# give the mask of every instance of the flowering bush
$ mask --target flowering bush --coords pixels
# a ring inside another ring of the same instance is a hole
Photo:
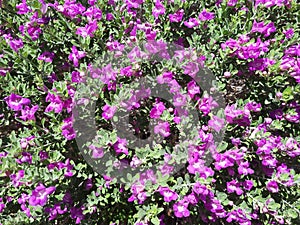
[[[299,16],[300,4],[295,0],[211,0],[203,2],[192,0],[126,0],[122,1],[70,0],[49,1],[45,0],[0,0],[0,99],[0,224],[116,224],[154,225],[173,224],[300,224],[300,125],[300,71]]]

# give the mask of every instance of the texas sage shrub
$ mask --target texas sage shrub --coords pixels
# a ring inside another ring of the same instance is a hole
[[[89,1],[2,0],[0,18],[0,106],[0,224],[194,224],[299,224],[300,138],[300,84],[299,3],[295,0],[235,0],[199,1],[161,0]]]

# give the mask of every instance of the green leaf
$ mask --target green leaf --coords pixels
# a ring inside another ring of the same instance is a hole
[[[287,211],[289,216],[290,217],[294,219],[298,218],[299,215],[298,214],[296,210],[294,209],[290,209]]]
[[[288,101],[293,99],[294,98],[293,95],[293,90],[291,86],[288,87],[284,90],[282,94],[283,94],[282,98],[284,101]]]
[[[153,223],[155,225],[159,225],[160,223],[160,221],[158,217],[154,217],[152,218],[151,219],[151,223]]]

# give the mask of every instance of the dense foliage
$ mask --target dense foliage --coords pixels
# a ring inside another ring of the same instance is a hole
[[[150,224],[240,224],[245,225],[300,224],[300,69],[299,16],[300,4],[295,0],[210,0],[206,1],[190,0],[109,0],[105,1],[87,0],[21,0],[0,0],[0,208],[0,225],[14,224],[98,224],[102,225],[133,224],[137,225]],[[92,119],[97,127],[97,139],[89,133],[83,117],[90,114],[77,115],[75,110],[83,92],[95,103]],[[153,145],[135,147],[131,140],[119,135],[114,124],[120,121],[121,110],[129,113],[128,127],[136,138],[143,140],[154,136]],[[170,100],[151,95],[148,89],[132,92],[145,77],[154,83],[164,84],[174,97]],[[119,173],[120,162],[125,162],[139,172],[134,175],[129,173],[117,180],[113,171]],[[94,168],[109,154],[113,156],[100,171]],[[215,78],[204,86],[198,84],[212,73]],[[196,125],[191,119],[191,111],[196,113]],[[177,49],[173,52],[166,46],[172,46]],[[79,142],[83,139],[87,141],[80,146]],[[76,125],[76,118],[83,121]],[[158,170],[152,169],[157,164]]]

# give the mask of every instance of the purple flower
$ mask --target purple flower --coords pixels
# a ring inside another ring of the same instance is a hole
[[[46,62],[52,62],[55,55],[53,52],[43,52],[38,58],[38,60],[42,60]]]
[[[215,14],[213,13],[207,12],[205,8],[200,14],[199,17],[198,17],[200,21],[204,21],[211,20],[215,17]]]
[[[111,21],[115,18],[114,17],[112,13],[107,13],[106,15],[106,19],[107,21]]]
[[[228,6],[232,7],[236,5],[238,1],[239,0],[228,0],[227,5]]]
[[[250,190],[251,190],[254,185],[252,180],[247,180],[243,182],[243,185],[244,189],[249,191]]]
[[[158,190],[163,197],[164,197],[164,201],[167,202],[171,202],[172,200],[176,200],[178,198],[178,194],[175,192],[171,190],[167,187],[160,187]]]
[[[48,102],[50,101],[51,103],[46,107],[45,111],[46,113],[52,111],[53,109],[55,113],[60,113],[63,109],[64,103],[61,99],[60,96],[52,94],[53,93],[48,92],[48,95],[47,95],[45,100]]]
[[[89,147],[92,151],[92,158],[96,159],[101,158],[103,157],[104,153],[103,148],[101,147],[97,147],[94,145],[90,145]]]
[[[12,174],[9,176],[11,180],[14,187],[18,187],[21,186],[24,182],[19,181],[24,177],[25,171],[23,170],[19,170],[16,174]]]
[[[14,40],[10,40],[9,43],[10,47],[16,52],[18,52],[19,49],[23,48],[24,45],[22,39],[12,39]]]
[[[26,14],[31,11],[26,2],[26,0],[22,0],[22,3],[16,5],[16,7],[18,10],[17,14]]]
[[[257,103],[253,101],[246,103],[245,108],[246,109],[252,111],[257,112],[261,111],[261,104],[259,103]]]
[[[186,96],[184,94],[178,93],[174,95],[173,98],[173,105],[176,107],[180,107],[185,105],[187,101],[186,100]]]
[[[195,27],[199,25],[199,21],[195,18],[190,18],[189,21],[184,21],[184,25],[189,28],[191,28]]]
[[[41,34],[42,30],[38,27],[30,26],[27,28],[27,31],[32,40],[34,41],[38,39],[40,34]]]
[[[36,190],[33,190],[28,202],[29,202],[29,205],[34,206],[43,206],[47,203],[48,197],[48,195],[50,195],[55,192],[56,188],[53,186],[46,188],[43,184],[39,184],[35,189]]]
[[[142,161],[135,155],[134,155],[130,163],[130,165],[132,168],[136,168],[142,164]]]
[[[158,125],[157,124],[154,128],[154,133],[157,134],[159,133],[160,134],[164,137],[167,137],[171,135],[170,130],[170,126],[168,122],[159,122]]]
[[[242,161],[239,165],[238,169],[238,173],[242,175],[242,174],[245,175],[252,174],[255,172],[250,168],[249,167],[249,162],[247,161],[243,162]]]
[[[193,79],[192,81],[190,81],[187,85],[188,93],[191,98],[193,98],[196,94],[200,94],[200,89],[199,87]]]
[[[278,185],[276,181],[271,180],[271,181],[268,182],[266,186],[267,190],[268,190],[273,193],[277,193],[279,190]]]
[[[229,159],[226,155],[222,154],[218,154],[216,157],[216,163],[215,161],[214,165],[216,169],[216,170],[220,170],[230,167],[234,166],[234,160],[230,158]]]
[[[173,14],[169,14],[170,23],[171,22],[181,22],[184,15],[184,11],[185,10],[181,9],[179,10],[175,13]]]
[[[39,152],[39,156],[41,161],[43,161],[49,158],[49,154],[44,150],[43,150]]]
[[[188,171],[190,174],[194,174],[198,173],[200,177],[205,179],[209,177],[214,175],[214,171],[210,168],[205,166],[205,164],[204,160],[199,160],[195,161],[191,161],[189,162],[189,166],[187,167]]]
[[[150,118],[154,118],[156,119],[160,117],[166,108],[165,107],[163,102],[157,102],[159,103],[155,103],[154,107],[151,109],[150,114]]]
[[[76,219],[76,222],[74,223],[79,224],[82,222],[80,221],[84,219],[83,208],[83,207],[78,208],[76,207],[72,207],[70,210],[70,215],[72,219]]]
[[[128,143],[126,139],[122,139],[118,137],[116,142],[113,146],[113,147],[117,154],[124,153],[126,155],[128,155],[128,148],[126,146]]]
[[[146,192],[144,192],[144,187],[145,189],[144,185],[140,184],[133,184],[131,187],[131,192],[133,193],[131,197],[127,200],[130,202],[135,201],[133,200],[138,200],[139,204],[141,204],[145,201],[147,197]]]
[[[98,27],[97,20],[94,20],[85,25],[85,27],[81,27],[77,28],[76,33],[77,34],[85,38],[85,37],[90,36],[90,37],[94,37],[93,33],[98,29]]]
[[[235,40],[231,38],[230,39],[226,41],[227,42],[221,44],[222,51],[223,49],[224,51],[227,47],[231,49],[232,50],[240,48],[240,43],[239,45],[238,41]]]
[[[198,202],[199,201],[196,195],[194,194],[196,193],[192,193],[183,197],[185,198],[183,200],[189,203],[189,204],[196,205]]]
[[[211,96],[205,95],[204,95],[202,99],[200,101],[198,106],[199,110],[203,112],[204,115],[208,115],[211,110],[212,109],[218,106],[218,103],[215,101],[214,100]]]
[[[120,74],[123,76],[129,77],[133,76],[133,73],[132,66],[128,66],[120,69]]]
[[[6,68],[4,68],[0,67],[0,76],[6,76],[7,72],[9,72],[10,69]]]
[[[73,45],[72,49],[72,53],[70,53],[69,58],[69,60],[73,61],[75,67],[78,67],[79,63],[78,65],[78,61],[82,58],[86,56],[86,53],[83,51],[78,51],[75,45],[74,47]]]
[[[254,59],[252,62],[251,61],[248,65],[250,71],[263,71],[269,66],[274,64],[276,62],[273,60],[271,60],[267,58],[256,58],[258,59]]]
[[[217,116],[213,116],[213,118],[212,119],[208,121],[208,126],[209,126],[215,130],[215,131],[220,132],[220,131],[224,126],[224,124],[225,120],[221,118],[220,118]]]
[[[193,192],[199,195],[203,195],[205,196],[209,194],[209,190],[208,190],[207,186],[204,185],[198,182],[196,182],[193,187],[192,190],[193,188]]]
[[[190,210],[189,212],[188,207],[189,203],[182,200],[178,202],[173,205],[174,215],[179,218],[186,217],[188,217],[190,214]]]
[[[143,4],[144,1],[142,0],[125,0],[125,2],[128,8],[139,8],[140,5]]]
[[[172,80],[173,76],[173,73],[168,71],[166,72],[164,72],[161,76],[160,74],[157,78],[157,82],[160,84],[168,83]]]
[[[88,0],[88,5],[89,3],[92,7],[96,2],[98,0]]]
[[[155,18],[156,19],[160,16],[158,15],[163,15],[165,13],[165,9],[164,5],[159,1],[161,0],[156,0],[154,10],[153,8],[152,14]]]
[[[32,164],[32,155],[30,153],[26,152],[22,152],[22,156],[21,159],[16,159],[16,161],[19,165],[20,164],[27,162],[28,164]]]
[[[3,198],[0,198],[0,213],[2,213],[5,207],[5,204],[3,202]]]
[[[294,29],[292,28],[289,29],[282,32],[285,34],[286,39],[289,39],[293,37],[294,35]]]
[[[184,72],[186,74],[193,78],[194,78],[199,71],[199,65],[197,63],[193,62],[188,62],[187,64],[183,66]]]
[[[19,111],[22,110],[23,106],[28,105],[31,103],[30,99],[26,98],[24,98],[21,96],[17,95],[13,93],[9,96],[4,98],[4,99],[9,107],[13,110],[15,111]]]
[[[35,115],[34,115],[38,109],[39,107],[40,106],[36,105],[31,108],[29,106],[25,106],[24,109],[21,109],[21,113],[22,115],[18,117],[25,121],[31,120],[35,120]]]
[[[74,131],[73,124],[73,119],[74,118],[71,117],[67,118],[63,120],[63,124],[61,130],[62,128],[62,134],[67,140],[71,140],[75,138],[76,136],[75,129]]]
[[[93,186],[93,182],[91,178],[88,178],[85,182],[85,190],[90,190]]]
[[[273,22],[268,23],[270,24],[264,25],[264,22],[258,22],[254,21],[251,31],[252,32],[258,32],[264,34],[264,37],[267,37],[271,35],[271,33],[276,32],[276,29]]]
[[[30,136],[26,138],[21,138],[20,143],[22,149],[26,149],[29,144],[32,145],[34,145],[29,142],[35,138],[35,136]]]
[[[115,106],[111,106],[106,104],[102,109],[103,109],[102,117],[107,120],[110,120],[114,115],[117,109],[117,107]]]
[[[89,22],[93,20],[93,19],[100,20],[101,20],[102,16],[102,11],[97,7],[94,6],[90,7],[82,14],[87,17]]]
[[[101,70],[101,76],[100,78],[102,82],[108,85],[109,85],[114,81],[116,80],[116,74],[118,74],[114,70],[111,65],[111,63],[107,64],[109,65],[104,66]]]
[[[54,220],[57,216],[59,214],[61,215],[66,213],[68,210],[66,206],[65,205],[64,209],[62,209],[60,204],[56,203],[58,204],[55,204],[53,208],[48,207],[44,209],[46,210],[45,211],[48,215],[49,213],[49,220]]]
[[[71,77],[71,81],[75,83],[80,83],[84,81],[84,78],[83,78],[85,74],[83,73],[85,72],[73,71],[72,70]]]
[[[82,4],[78,3],[77,4],[76,1],[67,0],[69,1],[65,1],[64,5],[59,5],[56,1],[56,3],[50,5],[53,7],[58,11],[62,13],[64,15],[73,19],[78,15],[82,15],[83,13],[86,9]]]
[[[230,193],[236,192],[237,195],[239,195],[243,194],[243,190],[240,187],[240,183],[239,185],[238,181],[234,180],[233,181],[227,182],[227,192]]]

